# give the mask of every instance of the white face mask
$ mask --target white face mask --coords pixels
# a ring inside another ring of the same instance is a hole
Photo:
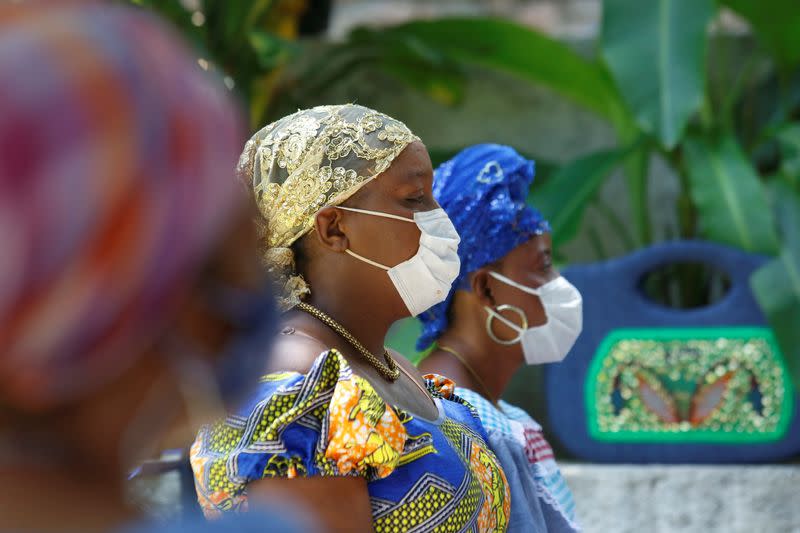
[[[544,308],[548,322],[541,326],[527,328],[527,321],[523,314],[523,327],[515,324],[487,306],[487,312],[517,332],[520,336],[509,343],[521,342],[526,362],[531,365],[536,364],[558,362],[564,359],[582,330],[582,297],[576,288],[561,276],[537,288],[528,287],[495,272],[490,272],[491,276],[498,280],[529,294],[538,296]]]
[[[413,257],[393,267],[389,267],[361,256],[351,250],[345,250],[348,254],[373,266],[386,270],[389,276],[412,316],[416,316],[446,299],[453,282],[460,272],[460,260],[457,252],[460,238],[452,223],[444,210],[440,208],[428,211],[415,213],[413,220],[400,216],[380,212],[337,206],[343,210],[389,218],[411,223],[416,223],[421,233],[418,251]]]

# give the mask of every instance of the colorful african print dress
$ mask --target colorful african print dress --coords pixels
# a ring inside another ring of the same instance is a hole
[[[502,401],[498,402],[500,410],[484,397],[471,390],[458,387],[456,393],[471,404],[477,411],[488,434],[488,441],[499,460],[508,480],[511,490],[512,506],[508,532],[561,532],[566,533],[580,530],[576,523],[573,497],[558,467],[551,447],[544,437],[541,426],[523,410]]]
[[[375,532],[506,531],[510,512],[509,486],[497,459],[486,443],[486,434],[473,408],[453,394],[454,383],[439,376],[426,375],[426,383],[440,413],[434,422],[387,405],[365,379],[354,374],[345,359],[335,349],[321,354],[307,374],[285,373],[265,375],[248,403],[220,424],[203,427],[191,449],[191,458],[200,505],[210,518],[226,511],[246,509],[246,484],[266,477],[329,476],[357,475],[366,477]]]

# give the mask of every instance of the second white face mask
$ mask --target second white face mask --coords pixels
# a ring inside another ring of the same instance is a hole
[[[453,282],[460,272],[460,260],[458,254],[458,246],[460,238],[452,223],[444,210],[440,208],[429,211],[415,213],[413,220],[393,214],[336,206],[343,210],[394,219],[416,224],[421,232],[418,251],[413,257],[393,267],[389,267],[366,258],[348,249],[347,253],[356,258],[386,271],[412,316],[416,316],[446,299]]]
[[[529,294],[538,296],[544,308],[547,320],[543,326],[522,328],[502,316],[491,308],[486,308],[488,313],[519,333],[525,359],[529,365],[558,362],[564,359],[575,342],[582,329],[582,298],[579,291],[563,277],[559,277],[537,288],[528,287],[495,272],[490,272],[491,277]]]

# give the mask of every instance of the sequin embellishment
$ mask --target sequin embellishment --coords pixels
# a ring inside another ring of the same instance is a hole
[[[793,400],[792,387],[779,350],[769,328],[733,328],[631,329],[613,331],[600,345],[587,375],[586,392],[587,417],[590,434],[599,440],[622,442],[639,442],[750,443],[776,441],[785,434],[792,416]]]

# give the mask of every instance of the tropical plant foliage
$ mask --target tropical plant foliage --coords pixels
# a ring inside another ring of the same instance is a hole
[[[533,188],[537,203],[553,222],[555,244],[563,245],[576,235],[587,207],[597,200],[597,193],[613,170],[623,169],[633,223],[629,230],[613,219],[621,234],[631,234],[630,246],[642,246],[652,242],[651,222],[647,203],[649,164],[654,154],[668,163],[680,179],[681,193],[676,204],[681,238],[704,238],[774,258],[753,276],[752,287],[800,385],[800,38],[800,11],[795,0],[604,0],[600,35],[594,57],[585,58],[562,42],[509,21],[480,18],[452,18],[412,22],[380,30],[358,29],[343,42],[295,41],[300,11],[286,8],[308,3],[293,1],[204,0],[204,24],[177,0],[134,0],[158,10],[182,28],[210,60],[232,78],[249,104],[254,125],[265,122],[272,101],[291,99],[337,82],[355,68],[369,64],[401,79],[410,90],[420,90],[442,103],[458,105],[469,68],[476,65],[512,74],[537,85],[543,85],[609,122],[618,136],[618,149],[585,155],[555,170],[544,183]],[[709,61],[717,32],[711,30],[723,9],[731,9],[750,25],[757,43],[745,57],[737,57],[735,70],[722,73],[722,81],[711,79]],[[281,69],[311,47],[325,47],[318,59],[288,75]],[[766,56],[770,62],[766,75],[752,76],[756,64]]]
[[[255,126],[262,123],[268,111],[269,102],[277,97],[277,85],[282,67],[288,63],[301,52],[301,46],[294,41],[299,36],[302,17],[311,2],[303,0],[198,0],[126,0],[132,3],[155,11],[175,25],[197,49],[201,66],[208,69],[219,69],[226,78],[228,86],[236,89],[249,106],[251,122]]]

